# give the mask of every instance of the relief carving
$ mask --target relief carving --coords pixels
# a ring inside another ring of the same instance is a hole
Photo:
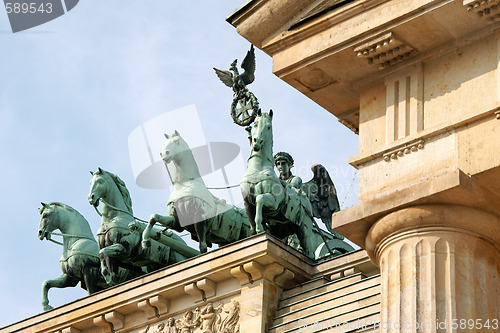
[[[303,74],[298,78],[296,80],[312,92],[319,90],[328,86],[334,84],[338,83],[338,81],[334,79],[328,74],[319,68],[314,69],[310,70]]]
[[[180,331],[180,333],[193,333],[193,330],[200,324],[199,309],[200,308],[196,308],[194,311],[190,310],[186,312],[182,318],[177,320],[176,323]]]
[[[165,328],[165,333],[178,333],[177,327],[176,326],[176,322],[174,318],[172,317],[168,319]]]
[[[212,303],[208,303],[204,310],[202,310],[201,315],[201,327],[202,333],[213,333],[215,328],[214,326],[216,322],[217,313],[215,309],[214,308]]]
[[[161,322],[162,323],[158,323],[155,327],[153,324],[153,327],[149,325],[146,328],[143,332],[144,333],[159,333],[170,332],[165,330],[165,323]]]
[[[228,312],[222,308],[222,310],[228,313],[228,314],[218,327],[218,331],[213,333],[239,333],[239,325],[240,311],[240,307],[239,302],[233,300],[230,306]]]
[[[225,305],[220,302],[215,308],[213,303],[208,303],[205,307],[201,309],[197,307],[193,310],[189,310],[183,314],[180,318],[170,317],[164,322],[160,322],[153,325],[148,325],[145,329],[140,331],[140,333],[239,333],[240,306],[238,301],[233,300],[232,302]]]

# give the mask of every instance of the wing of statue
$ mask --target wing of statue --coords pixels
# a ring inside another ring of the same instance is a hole
[[[254,74],[256,66],[255,58],[255,54],[253,45],[252,44],[250,49],[247,53],[241,65],[241,66],[245,71],[240,76],[240,77],[245,84],[246,85],[251,84],[254,80],[255,77]]]
[[[229,71],[222,70],[215,68],[213,68],[216,74],[219,78],[225,85],[229,87],[233,87],[233,74]]]
[[[301,188],[307,195],[312,205],[313,217],[320,218],[330,232],[337,236],[344,237],[332,230],[332,214],[340,210],[340,206],[338,201],[336,189],[325,167],[320,164],[316,164],[311,167],[313,174],[313,178],[308,182],[303,184]]]

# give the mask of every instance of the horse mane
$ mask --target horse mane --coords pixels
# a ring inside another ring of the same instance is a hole
[[[184,147],[184,149],[180,151],[183,153],[187,153],[186,152],[190,153],[193,157],[194,159],[194,154],[193,154],[191,149],[189,145],[185,140],[179,133],[177,136],[179,141],[181,142]]]
[[[259,115],[257,115],[254,121],[256,123],[261,118],[268,119],[271,123],[272,125],[272,117],[269,113],[265,113],[263,112]],[[270,139],[271,145],[271,147],[274,143],[274,135],[271,135]],[[271,156],[273,164],[274,166],[274,156],[271,149]]]
[[[179,135],[179,140],[181,141],[185,148],[182,152],[185,153],[190,154],[188,155],[194,159],[195,159],[194,156],[193,152],[191,148],[187,142]],[[198,171],[199,173],[199,169],[197,164],[195,164],[196,168]]]
[[[177,154],[186,156],[194,161],[195,162],[189,165],[194,168],[193,169],[193,173],[194,171],[196,173],[192,175],[186,175],[185,172],[181,171],[179,172],[184,176],[193,179],[201,179],[201,174],[199,170],[199,167],[194,156],[194,154],[191,148],[187,142],[181,135],[177,133],[178,134],[173,134],[172,136],[178,138],[176,139],[179,143],[180,149]]]
[[[84,219],[83,215],[75,209],[68,205],[60,202],[52,202],[48,204],[50,205],[60,207],[70,212],[75,214]]]
[[[104,173],[108,175],[114,182],[118,188],[123,198],[125,204],[130,214],[133,214],[132,207],[132,203],[131,199],[130,194],[123,180],[120,179],[117,175],[112,173],[108,171],[102,170],[103,172]]]

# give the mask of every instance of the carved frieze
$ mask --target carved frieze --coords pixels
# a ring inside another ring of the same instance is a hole
[[[409,58],[417,52],[413,47],[399,39],[390,31],[375,38],[370,39],[356,46],[354,50],[357,57],[366,58],[369,64],[378,65],[378,69],[383,69]]]
[[[139,330],[138,333],[239,333],[240,305],[238,301],[232,299],[232,302],[226,304],[220,303],[216,305],[212,303],[208,303],[201,309],[198,307],[192,310],[189,310],[178,316],[174,316],[170,317],[164,321],[148,325],[144,328]]]

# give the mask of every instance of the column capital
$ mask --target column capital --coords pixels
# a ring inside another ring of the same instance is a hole
[[[436,231],[451,231],[468,233],[472,233],[489,242],[498,249],[500,249],[500,218],[496,216],[478,209],[457,205],[438,204],[434,205],[424,205],[405,208],[391,213],[378,220],[370,229],[367,233],[365,243],[368,254],[374,263],[379,265],[379,254],[381,245],[388,241],[405,235]]]

